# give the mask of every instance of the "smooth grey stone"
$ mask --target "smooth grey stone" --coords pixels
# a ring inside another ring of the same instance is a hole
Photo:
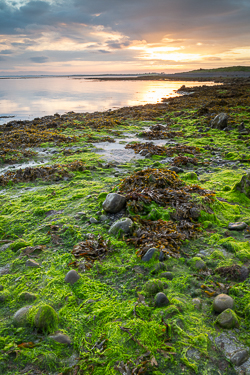
[[[173,273],[169,272],[164,272],[160,274],[159,277],[169,279],[167,280],[172,280],[174,277]]]
[[[142,261],[147,262],[151,260],[156,250],[157,252],[157,249],[155,248],[150,248],[142,258]]]
[[[227,309],[232,309],[234,305],[234,300],[229,296],[225,294],[218,294],[220,295],[216,296],[213,302],[213,307],[214,311],[219,312],[219,313],[222,312]]]
[[[248,225],[244,222],[237,222],[233,223],[229,223],[228,228],[230,230],[244,230],[247,226]]]
[[[22,326],[27,324],[27,317],[29,310],[33,307],[31,306],[27,306],[23,307],[16,312],[13,317],[13,323],[18,326]]]
[[[35,261],[32,259],[28,259],[25,264],[27,268],[28,267],[38,268],[40,267],[39,263]]]
[[[107,221],[109,219],[106,215],[102,214],[101,216],[100,214],[100,221]]]
[[[229,308],[220,313],[220,314],[217,318],[216,322],[223,328],[227,328],[228,329],[236,327],[240,326],[239,325],[239,323],[235,313]]]
[[[116,213],[120,211],[125,207],[126,203],[126,198],[123,196],[119,194],[115,193],[109,193],[106,197],[106,198],[102,206],[105,211],[111,213]]]
[[[71,339],[66,334],[60,333],[58,333],[56,334],[48,336],[53,340],[59,343],[64,344],[69,344],[67,345],[71,344]]]
[[[248,350],[244,349],[242,350],[236,351],[231,357],[231,361],[235,366],[239,366],[246,362],[249,357],[249,353]]]
[[[120,219],[113,223],[109,230],[109,233],[115,235],[120,231],[123,233],[128,234],[130,231],[132,227],[133,223],[131,219],[124,217]]]
[[[89,220],[90,223],[93,224],[98,223],[98,220],[93,217],[92,216]]]
[[[161,307],[169,305],[170,302],[169,301],[167,297],[164,293],[160,292],[156,294],[155,299],[155,306],[157,307]]]
[[[227,127],[228,115],[225,113],[219,113],[211,122],[211,128],[213,128],[222,130]]]
[[[80,279],[80,275],[74,270],[70,270],[66,275],[64,280],[66,283],[70,283],[72,285]]]

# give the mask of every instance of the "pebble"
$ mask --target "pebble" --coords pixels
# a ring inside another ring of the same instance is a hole
[[[70,283],[72,285],[80,279],[80,275],[74,270],[70,270],[66,275],[64,280],[65,282],[66,283]]]
[[[98,220],[96,218],[92,217],[89,219],[89,222],[92,224],[98,223]]]
[[[229,223],[228,228],[230,230],[244,230],[247,226],[248,225],[244,222],[237,222],[233,223]]]
[[[133,223],[131,219],[129,218],[124,217],[120,219],[113,223],[109,230],[109,233],[115,235],[120,231],[123,233],[128,234],[130,231],[132,227]]]
[[[219,313],[222,312],[227,309],[232,309],[234,305],[234,300],[229,296],[225,294],[218,294],[220,295],[216,296],[213,302],[213,307],[214,311],[219,312]]]
[[[101,214],[99,218],[101,222],[102,221],[107,221],[109,219],[106,215],[102,214]]]
[[[18,326],[21,326],[26,325],[27,321],[27,315],[29,311],[32,307],[33,306],[27,306],[23,307],[17,311],[16,312],[13,317],[13,323]]]
[[[71,344],[71,339],[66,334],[60,333],[58,333],[54,335],[51,335],[48,337],[55,341],[62,344],[69,344],[67,345]]]
[[[157,252],[157,249],[155,248],[150,248],[142,258],[142,261],[147,262],[151,260],[156,250]]]
[[[201,307],[201,300],[198,298],[194,298],[193,297],[192,302],[195,308],[199,310]]]
[[[28,259],[25,264],[27,268],[28,267],[38,268],[40,267],[39,263],[35,261],[32,259]]]
[[[167,297],[164,293],[160,292],[156,294],[155,299],[155,306],[157,307],[161,307],[169,305],[170,302],[169,301]]]

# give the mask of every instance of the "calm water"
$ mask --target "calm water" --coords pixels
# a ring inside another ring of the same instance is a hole
[[[50,78],[8,79],[0,79],[0,125],[12,120],[25,119],[30,119],[56,113],[62,114],[69,111],[82,112],[87,112],[102,111],[115,108],[149,103],[155,103],[160,102],[163,97],[168,97],[176,95],[174,91],[181,87],[184,83],[187,87],[194,86],[199,86],[204,84],[211,85],[214,83],[208,82],[209,83],[169,81],[100,81],[72,78],[74,77],[48,77]],[[14,116],[13,119],[9,118],[1,118],[1,116]]]

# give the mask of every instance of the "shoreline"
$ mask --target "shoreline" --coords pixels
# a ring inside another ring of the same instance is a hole
[[[139,105],[102,112],[57,114],[25,121],[12,121],[0,127],[0,351],[0,363],[6,375],[35,372],[45,375],[61,373],[71,375],[107,373],[113,375],[142,370],[151,374],[178,375],[182,373],[188,375],[219,372],[234,375],[250,370],[249,350],[250,248],[250,199],[248,170],[250,163],[250,83],[248,79],[234,79],[222,85],[179,88],[186,95],[164,99],[162,103]],[[219,306],[221,295],[225,295],[229,317],[223,317]],[[117,200],[110,204],[114,195]],[[4,166],[8,170],[1,173]]]

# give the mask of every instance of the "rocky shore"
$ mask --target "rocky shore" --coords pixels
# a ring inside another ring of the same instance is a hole
[[[182,85],[178,91],[186,95],[164,99],[162,103],[123,108],[105,112],[56,114],[28,121],[11,121],[0,127],[0,374],[53,374],[57,375],[100,374],[167,374],[250,375],[250,289],[249,285],[250,249],[250,85],[249,79],[234,79],[221,85],[187,88]]]

